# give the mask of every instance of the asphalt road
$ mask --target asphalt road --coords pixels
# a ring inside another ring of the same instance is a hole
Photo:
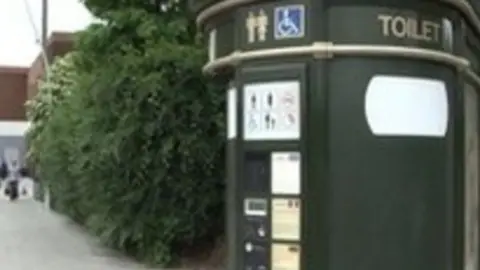
[[[46,209],[41,204],[29,199],[25,199],[12,203],[0,198],[0,269],[17,270],[135,270],[151,269],[137,264],[102,247],[95,240],[65,218]]]

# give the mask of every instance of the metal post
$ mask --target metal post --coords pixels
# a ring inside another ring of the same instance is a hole
[[[48,23],[48,0],[42,0],[42,28],[40,34],[35,23],[31,8],[27,0],[23,0],[25,6],[25,10],[27,14],[30,24],[34,32],[35,38],[36,43],[41,47],[41,52],[45,68],[44,74],[47,75],[49,71],[50,62],[49,61],[50,59],[48,55],[47,48]],[[48,79],[48,76],[45,77]]]
[[[48,32],[48,0],[42,0],[41,27],[41,32],[39,33],[35,23],[34,19],[28,0],[24,0],[25,8],[29,21],[34,32],[36,44],[38,44],[40,47],[43,60],[45,81],[49,81],[50,62],[50,58],[48,52],[47,44]],[[45,186],[43,195],[44,203],[45,208],[50,209],[50,193],[48,187]],[[36,189],[42,188],[38,183]]]
[[[42,19],[41,38],[41,42],[42,50],[44,54],[44,59],[45,73],[50,63],[50,58],[48,52],[47,44],[48,28],[48,0],[42,0],[42,16],[41,21]]]
[[[50,57],[47,46],[48,46],[47,42],[48,30],[48,0],[42,0],[42,19],[41,17],[42,23],[41,34],[42,34],[41,38],[42,54],[43,54],[44,72],[45,80],[48,80],[49,77],[47,73],[50,63]],[[50,192],[47,184],[45,184],[44,187],[45,192],[44,193],[44,205],[46,209],[50,209],[51,205],[51,201]]]

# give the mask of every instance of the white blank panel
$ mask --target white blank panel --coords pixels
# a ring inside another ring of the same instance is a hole
[[[442,81],[426,78],[422,78],[395,76],[376,75],[370,80],[365,96],[365,114],[369,128],[374,135],[381,136],[412,136],[435,137],[444,137],[447,131],[448,123],[448,100],[446,84]]]
[[[237,137],[237,92],[236,88],[230,88],[227,92],[227,139],[232,139]]]
[[[211,62],[215,60],[216,58],[216,47],[217,37],[217,33],[216,29],[214,29],[210,31],[209,36],[208,49],[208,53],[209,61]]]

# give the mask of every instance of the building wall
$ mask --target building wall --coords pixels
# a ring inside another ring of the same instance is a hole
[[[39,55],[32,64],[28,72],[27,79],[27,99],[29,99],[33,98],[36,93],[38,88],[38,84],[41,79],[44,70],[43,63],[41,56],[42,55]]]
[[[26,120],[25,102],[36,94],[38,90],[38,83],[44,73],[43,58],[40,54],[33,63],[31,67],[0,67],[0,121],[22,120]],[[58,56],[63,56],[73,48],[73,36],[71,33],[53,32],[47,44],[47,49],[50,60]]]
[[[54,32],[50,38],[47,44],[47,54],[50,60],[54,61],[56,57],[60,57],[71,51],[73,47],[73,35],[70,33]],[[41,79],[44,73],[44,66],[43,55],[40,53],[32,64],[28,73],[27,98],[30,99],[35,96],[38,91],[38,83]]]
[[[25,165],[25,161],[24,159],[26,152],[26,147],[25,143],[24,136],[30,124],[26,121],[0,121],[0,161],[5,160],[6,151],[10,149],[15,149],[18,153],[18,158],[21,160],[17,160],[21,165]]]
[[[27,86],[27,75],[28,69],[24,68],[14,68],[4,67],[0,69],[0,120],[25,120],[25,106],[24,106],[27,96],[26,90]]]
[[[0,67],[0,160],[4,160],[4,154],[6,149],[16,149],[19,154],[20,162],[24,162],[25,148],[25,143],[24,136],[29,126],[29,124],[26,118],[25,102],[37,93],[38,83],[44,73],[43,58],[40,54],[30,67]],[[56,33],[54,32],[47,43],[47,48],[49,59],[53,59],[58,56],[63,56],[73,48],[73,37],[71,33]]]

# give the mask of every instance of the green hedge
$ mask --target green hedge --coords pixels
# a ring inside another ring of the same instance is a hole
[[[38,168],[40,178],[50,187],[56,208],[70,216],[94,233],[107,245],[122,250],[143,261],[165,265],[175,261],[190,247],[205,241],[212,241],[222,233],[223,223],[225,115],[224,84],[207,80],[201,73],[201,66],[206,60],[203,44],[184,44],[179,38],[185,31],[187,22],[181,19],[169,21],[140,9],[126,9],[111,13],[108,23],[94,25],[79,35],[75,52],[55,63],[50,74],[50,81],[42,84],[40,93],[28,106],[30,119],[34,124],[29,134],[30,158]]]

